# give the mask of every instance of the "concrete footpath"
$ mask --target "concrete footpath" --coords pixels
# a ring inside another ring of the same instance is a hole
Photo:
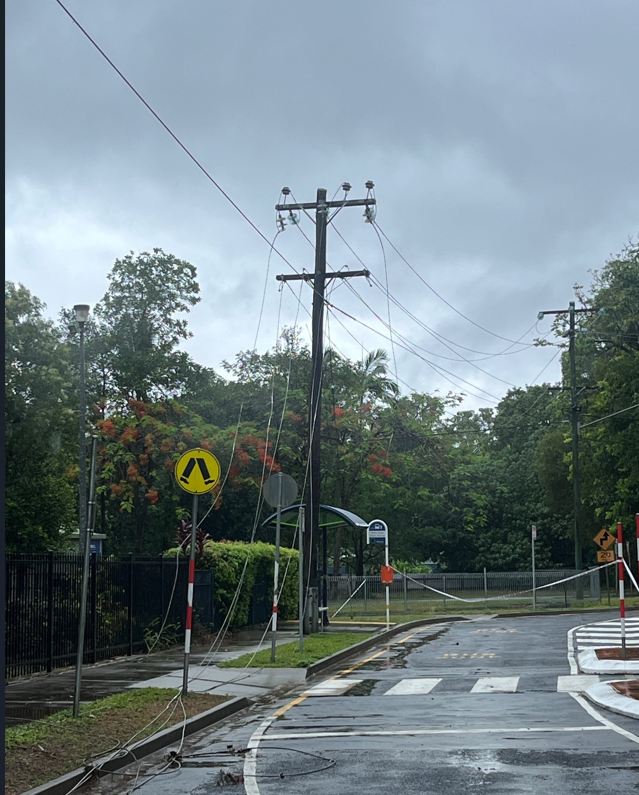
[[[81,703],[86,703],[121,692],[132,686],[143,686],[146,682],[172,674],[182,669],[184,654],[182,647],[170,650],[116,658],[83,667]],[[71,706],[74,694],[75,668],[71,667],[48,673],[7,681],[5,688],[5,710],[6,726],[15,726],[30,720],[39,719]],[[264,630],[252,629],[226,635],[221,648],[210,660],[217,663],[257,650]],[[190,656],[191,671],[196,671],[209,653],[210,644],[194,644]],[[297,637],[295,630],[286,627],[278,633],[278,644],[290,642]],[[269,688],[280,684],[275,674],[271,685],[264,676],[259,682]],[[238,684],[237,690],[229,690],[229,695],[245,695],[245,687]],[[181,675],[178,685],[172,679],[170,684],[162,686],[181,686]],[[196,684],[197,678],[192,689],[201,690]]]
[[[196,692],[209,692],[236,697],[258,698],[284,686],[291,686],[306,678],[306,669],[236,669],[219,669],[216,664],[270,647],[270,635],[261,643],[265,630],[256,628],[227,634],[219,650],[210,656],[211,643],[193,643],[190,656],[189,688]],[[181,687],[184,655],[183,648],[179,647],[164,651],[115,658],[83,666],[81,700],[83,704],[121,692],[131,687],[157,686],[162,687]],[[75,682],[75,667],[69,667],[46,674],[39,674],[9,681],[5,686],[5,712],[6,726],[14,726],[33,720],[41,719],[72,706]],[[361,624],[332,624],[329,631],[370,633],[383,630],[386,624],[365,622]],[[289,643],[298,637],[296,622],[283,622],[278,632],[277,645]]]

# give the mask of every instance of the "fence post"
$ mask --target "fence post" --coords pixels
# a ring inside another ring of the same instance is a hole
[[[133,655],[133,596],[134,574],[134,557],[133,553],[130,553],[129,558],[129,589],[128,612],[128,656]]]
[[[568,583],[564,582],[564,605],[566,609],[568,606],[567,586],[567,584]]]
[[[367,614],[368,610],[367,611],[368,601],[367,590],[368,584],[367,579],[365,574],[364,577],[364,584],[363,588],[364,592],[364,614]]]
[[[91,625],[92,629],[91,636],[91,659],[94,664],[97,659],[96,651],[97,645],[97,554],[92,552],[90,562],[90,574],[91,596]]]
[[[444,573],[443,577],[443,581],[442,590],[444,592],[443,603],[443,607],[445,611],[447,605],[446,594],[445,596],[446,590],[446,576]]]
[[[407,584],[406,573],[405,571],[401,574],[403,574],[403,581],[404,603],[404,611],[405,615],[408,611],[407,602]]]
[[[48,583],[47,606],[47,673],[53,671],[54,639],[53,625],[54,619],[54,589],[53,585],[54,571],[54,552],[50,551],[48,557]]]
[[[487,599],[488,594],[487,575],[487,571],[485,566],[483,570],[484,588],[484,594]]]
[[[162,616],[164,615],[164,557],[162,554],[160,557],[160,606],[159,615]]]

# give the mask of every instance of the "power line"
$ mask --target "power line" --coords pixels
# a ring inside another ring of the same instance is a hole
[[[294,272],[299,273],[296,269],[278,249],[269,240],[266,236],[231,197],[221,186],[176,134],[135,87],[88,32],[60,0],[54,0],[56,2],[94,47],[165,130],[178,145],[214,186],[251,227]]]
[[[467,316],[448,301],[429,284],[399,251],[377,223],[375,220],[373,223],[392,248],[410,269],[430,291],[434,294],[444,303],[457,314],[470,323],[485,332],[495,337],[514,344],[520,344],[519,342],[510,339],[491,331]]]
[[[449,374],[454,376],[463,382],[493,398],[498,403],[500,399],[480,387],[445,369],[427,360],[416,352],[410,346],[414,345],[419,348],[422,347],[407,340],[406,338],[396,332],[395,333],[407,344],[398,346],[417,356],[429,365],[433,369],[437,368],[436,372],[440,369]],[[373,331],[381,336],[385,339],[391,342],[392,347],[394,343],[392,336],[392,329],[367,303],[362,297],[349,283],[347,285],[351,291],[355,294],[383,325],[387,327],[391,336],[387,337],[371,327],[348,314],[334,305],[327,302],[327,306],[331,306],[338,311],[346,315],[356,322],[358,322],[365,327]],[[504,383],[509,386],[514,387],[515,385],[489,373],[478,367],[477,368],[486,374]],[[313,248],[315,248],[312,242],[301,227],[298,225],[301,233]],[[443,377],[458,388],[464,389],[461,386],[445,376]],[[481,400],[485,400],[487,398],[483,398],[478,395],[469,392],[467,393]],[[431,352],[427,351],[431,355],[438,355]],[[463,360],[471,363],[470,361],[464,358]],[[343,239],[343,238],[338,231],[338,235]],[[360,260],[358,256],[358,261],[363,262]],[[440,371],[439,375],[443,375]],[[378,280],[374,279],[375,283]],[[388,293],[388,294],[390,298],[390,293]],[[335,227],[333,228],[337,231]],[[396,373],[396,378],[398,379]]]
[[[411,353],[424,362],[433,369],[440,375],[442,375],[442,371],[449,374],[472,387],[484,393],[494,400],[495,404],[501,401],[498,397],[478,386],[449,371],[442,367],[431,362],[407,345],[399,344],[399,347]],[[381,332],[346,312],[335,305],[331,305],[334,310],[339,312],[355,322],[361,325],[384,339],[389,340],[389,338]],[[461,386],[445,376],[443,377],[458,388],[464,389]],[[483,400],[487,399],[466,390],[470,394],[479,399]]]
[[[520,336],[518,340],[512,343],[502,351],[492,352],[479,351],[456,342],[437,332],[422,321],[408,309],[395,297],[391,293],[390,299],[400,310],[442,344],[446,342],[457,348],[481,355],[482,359],[473,360],[463,359],[465,361],[480,361],[503,355],[513,355],[535,346],[535,343],[522,343],[521,340],[537,327],[537,321]],[[335,226],[335,231],[348,249],[363,266],[372,271],[365,263]],[[385,293],[384,287],[376,277],[372,276],[372,280],[376,287]],[[428,352],[432,355],[453,361],[461,361],[462,359],[456,359],[432,352]],[[523,346],[516,350],[510,351],[516,344]],[[541,338],[549,336],[552,330]]]
[[[463,356],[459,359],[455,359],[452,361],[462,361],[469,364],[486,375],[511,387],[515,387],[516,385],[490,373],[477,365],[472,361]],[[371,312],[375,317],[387,327],[391,335],[390,339],[392,345],[392,329],[372,308],[358,292],[349,283],[348,287]],[[401,338],[408,342],[415,347],[424,350],[419,344],[407,340],[407,338],[397,332],[394,332]],[[425,351],[432,355],[438,356],[429,351]],[[446,345],[451,350],[450,346]]]
[[[618,415],[639,407],[639,403],[630,406],[623,409],[610,414],[606,415],[591,422],[584,424],[579,424],[579,431],[586,427],[596,424],[604,420]]]

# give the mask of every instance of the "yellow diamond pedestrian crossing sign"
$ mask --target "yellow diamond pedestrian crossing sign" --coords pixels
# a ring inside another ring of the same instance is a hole
[[[219,482],[221,469],[218,459],[210,452],[202,448],[195,448],[184,453],[179,459],[175,468],[175,474],[179,486],[191,494],[197,495],[209,492]]]

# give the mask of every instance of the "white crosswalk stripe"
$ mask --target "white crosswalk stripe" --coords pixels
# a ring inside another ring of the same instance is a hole
[[[441,678],[417,678],[413,679],[406,679],[402,680],[397,684],[392,687],[384,694],[385,696],[394,695],[413,695],[430,693],[442,680]]]
[[[470,693],[516,693],[519,682],[519,676],[514,677],[485,677],[479,678],[471,690]]]
[[[362,680],[352,679],[334,679],[321,682],[303,693],[306,697],[329,696],[337,696],[342,695],[355,685],[360,684]]]
[[[566,675],[557,677],[557,692],[583,692],[591,685],[599,683],[600,680],[598,675]]]
[[[621,632],[619,619],[578,627],[574,635],[575,644],[578,651],[595,648],[616,647],[621,646]],[[626,645],[631,646],[639,646],[639,618],[626,618]]]
[[[417,677],[402,679],[381,695],[393,697],[437,695],[453,692],[457,693],[476,694],[529,692],[529,688],[533,683],[530,678],[524,677],[523,688],[520,675],[507,677],[480,677],[466,682],[466,687],[462,691],[456,686],[460,680],[456,677],[451,678],[429,677]],[[599,675],[561,675],[556,677],[548,677],[544,690],[565,693],[582,693],[590,686],[600,681]],[[359,684],[362,680],[350,679],[337,679],[321,683],[304,694],[308,696],[335,696],[346,695],[352,686]],[[538,677],[534,684],[535,693],[539,691]],[[450,689],[451,685],[455,685],[453,690]]]

